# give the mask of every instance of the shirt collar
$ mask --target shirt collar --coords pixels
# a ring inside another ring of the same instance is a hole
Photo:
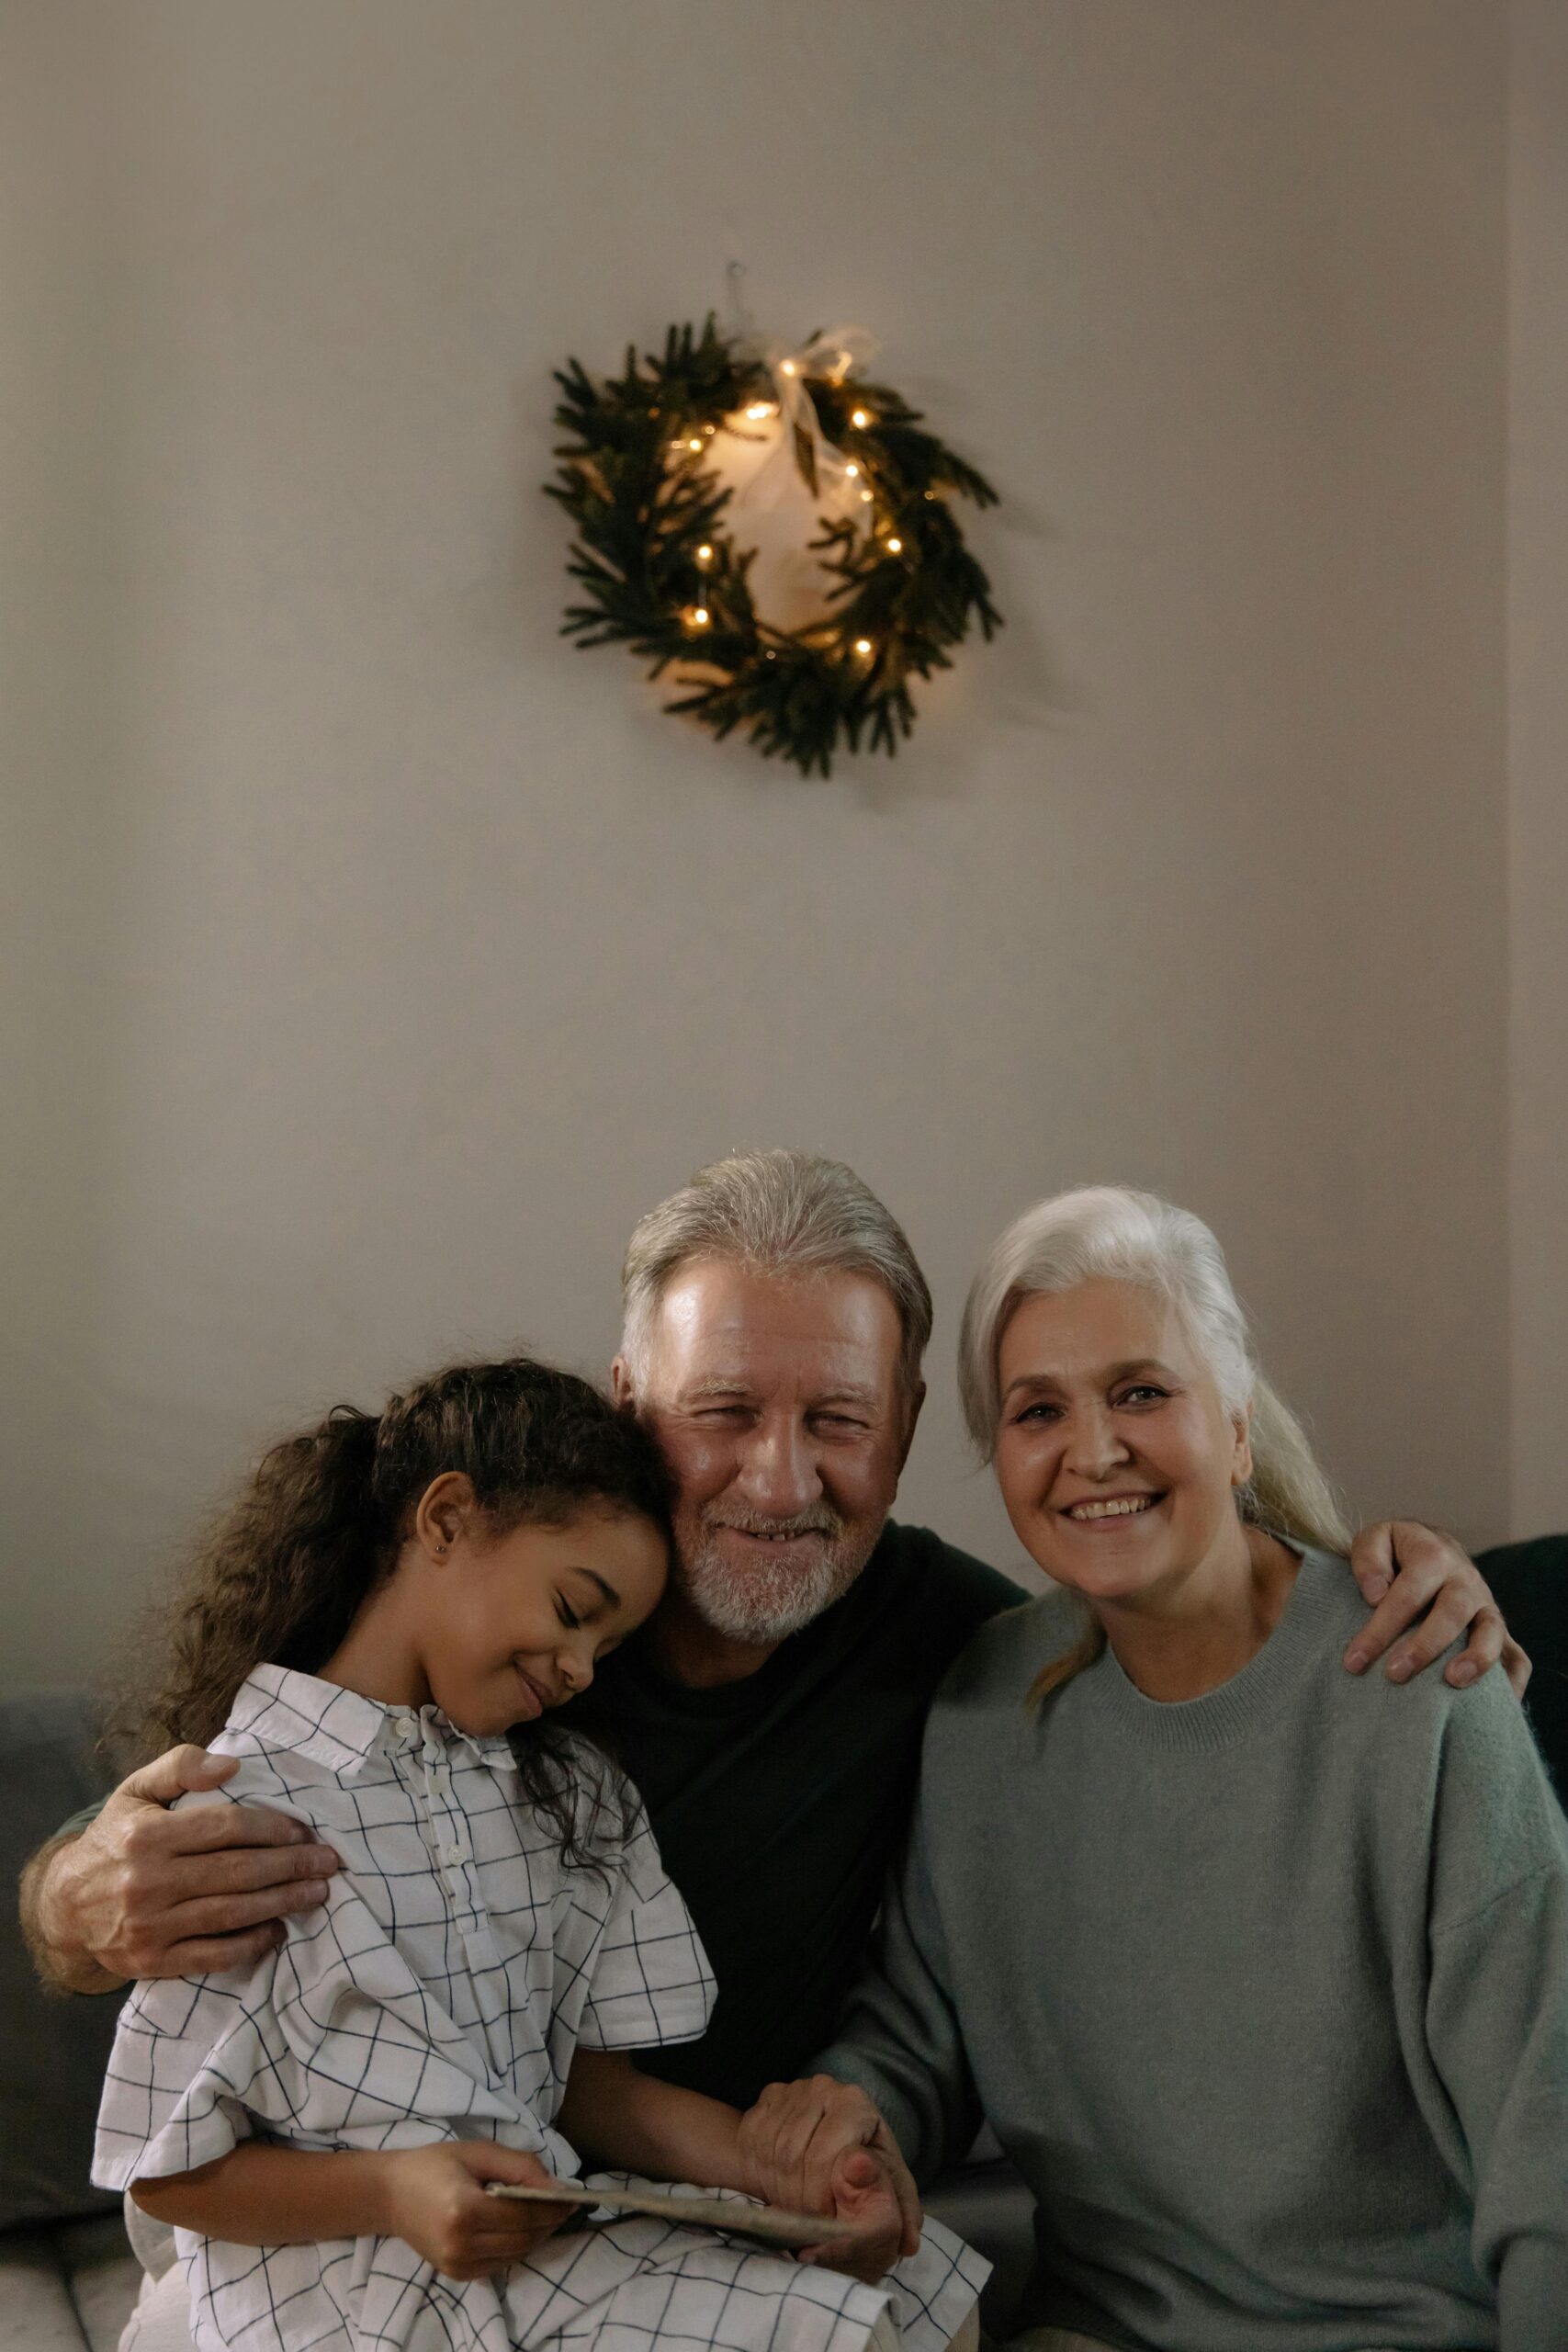
[[[440,1742],[464,1744],[490,1768],[515,1770],[515,1760],[505,1735],[469,1735],[455,1725],[436,1708],[395,1708],[301,1671],[264,1664],[255,1668],[239,1690],[227,1728],[308,1756],[339,1777],[352,1778],[377,1754],[417,1744],[427,1731]]]

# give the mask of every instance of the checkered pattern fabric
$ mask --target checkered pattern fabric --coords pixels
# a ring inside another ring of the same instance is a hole
[[[93,2177],[106,2188],[207,2164],[254,2132],[310,2149],[389,2149],[486,2136],[536,2154],[558,2176],[579,2177],[579,2160],[554,2126],[574,2049],[642,2048],[700,2035],[713,2002],[713,1979],[684,1905],[664,1873],[641,1805],[628,1791],[604,1874],[565,1865],[550,1828],[524,1806],[509,1742],[462,1735],[435,1710],[393,1710],[309,1676],[265,1666],[251,1676],[213,1749],[243,1758],[231,1782],[184,1803],[264,1803],[305,1819],[339,1850],[345,1865],[321,1909],[290,1924],[285,1942],[254,1967],[216,1976],[139,1984],[124,2007],[106,2082]],[[628,2218],[547,2240],[533,2259],[490,2281],[442,2279],[401,2242],[380,2238],[255,2250],[178,2233],[201,2352],[497,2352],[593,2342],[616,2352],[681,2344],[739,2352],[856,2352],[890,2301],[914,2352],[939,2352],[972,2306],[987,2266],[934,2224],[920,2253],[877,2290],[717,2237]],[[586,1745],[579,1752],[581,1804],[588,1808],[607,1768]]]

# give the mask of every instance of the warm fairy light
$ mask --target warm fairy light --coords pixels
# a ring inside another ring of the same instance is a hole
[[[750,421],[757,422],[764,420],[773,413],[773,404],[767,401],[758,401],[749,405],[744,413]]]
[[[863,503],[872,503],[873,497],[872,492],[868,490],[863,490],[860,495]]]
[[[798,372],[796,365],[793,360],[786,359],[782,364],[781,373],[792,378],[795,376]]]
[[[863,656],[868,656],[874,651],[873,642],[868,639],[862,638],[856,640],[854,649],[857,654]]]
[[[711,619],[707,608],[700,606],[694,609],[691,616],[692,625],[700,628],[706,627]]]
[[[702,445],[701,438],[693,435],[688,441],[686,447],[694,453],[700,452]]]
[[[901,553],[903,543],[899,537],[890,537],[886,542],[889,551],[895,554]]]
[[[869,413],[863,408],[857,408],[852,414],[852,424],[858,429],[864,429],[870,423]]]
[[[846,466],[846,474],[852,478],[858,478],[860,471],[858,465],[852,462]]]
[[[712,560],[714,552],[713,546],[705,543],[697,548],[696,554],[697,560],[701,563],[705,563]]]

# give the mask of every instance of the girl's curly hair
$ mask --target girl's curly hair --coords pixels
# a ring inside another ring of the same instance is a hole
[[[648,1519],[670,1541],[669,1477],[654,1440],[584,1380],[521,1356],[498,1362],[451,1365],[389,1400],[379,1416],[340,1405],[313,1427],[270,1447],[234,1500],[196,1544],[168,1598],[150,1614],[124,1676],[107,1738],[139,1761],[183,1741],[203,1746],[224,1725],[243,1681],[262,1662],[314,1673],[338,1648],[362,1602],[391,1570],[424,1489],[446,1471],[466,1475],[491,1534],[500,1539],[523,1522],[550,1525],[592,1507]],[[544,1717],[512,1733],[525,1798],[547,1818],[568,1861],[593,1861],[606,1815],[619,1812],[618,1775],[604,1771],[585,1792],[578,1736]]]

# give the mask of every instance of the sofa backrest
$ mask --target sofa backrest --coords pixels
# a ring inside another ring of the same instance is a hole
[[[1568,1808],[1568,1532],[1492,1548],[1477,1555],[1477,1565],[1491,1586],[1509,1628],[1531,1657],[1533,1671],[1524,1704],[1561,1802]]]
[[[25,1861],[69,1816],[104,1792],[107,1780],[93,1753],[95,1727],[88,1696],[77,1688],[28,1692],[0,1702],[0,1866],[8,1893],[0,1908],[0,2228],[92,2212],[119,2202],[90,2187],[88,2174],[99,2092],[119,2005],[119,1996],[54,1996],[41,1991],[21,1935],[14,1888]]]

